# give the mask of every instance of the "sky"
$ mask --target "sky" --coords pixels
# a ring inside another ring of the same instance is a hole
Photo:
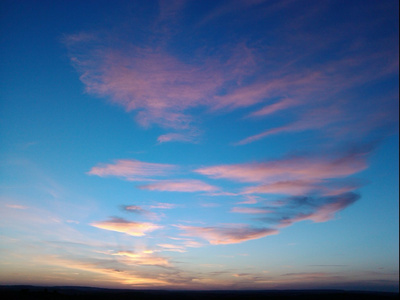
[[[250,0],[70,1],[4,0],[0,4],[1,55],[0,62],[0,284],[56,285],[146,289],[337,289],[383,291],[399,291],[399,145],[398,141],[399,77],[399,1],[345,0]]]

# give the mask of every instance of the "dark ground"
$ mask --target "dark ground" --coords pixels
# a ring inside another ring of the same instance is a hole
[[[283,299],[305,300],[328,299],[353,300],[392,299],[398,299],[399,293],[373,292],[345,291],[337,290],[319,290],[275,291],[176,291],[154,290],[122,290],[80,287],[46,287],[24,286],[0,286],[0,299],[6,300],[10,299],[14,300],[35,299],[56,299],[82,299],[89,300],[93,299],[100,300],[106,299],[115,300],[125,299],[142,300],[157,299],[170,300],[184,300],[188,299],[195,300],[199,299],[214,300],[234,300],[245,299],[254,300],[264,299],[268,300]]]

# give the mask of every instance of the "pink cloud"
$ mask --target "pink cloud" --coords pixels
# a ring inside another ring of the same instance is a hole
[[[299,180],[304,182],[309,181],[313,181],[332,178],[345,177],[361,171],[367,168],[366,157],[366,153],[361,152],[359,153],[349,153],[345,154],[340,157],[333,158],[325,157],[291,157],[283,159],[266,162],[229,165],[222,165],[202,168],[195,170],[195,172],[217,179],[228,179],[243,182],[262,182],[260,183]]]
[[[250,82],[242,80],[249,77],[259,70],[260,65],[256,63],[259,54],[244,43],[240,43],[228,52],[229,59],[223,60],[219,57],[205,57],[199,62],[188,64],[168,54],[161,49],[141,48],[133,46],[117,49],[97,43],[91,45],[92,39],[87,40],[88,44],[83,40],[71,38],[69,44],[72,59],[77,69],[82,73],[81,80],[85,85],[88,93],[109,98],[112,102],[125,108],[126,112],[137,111],[137,121],[145,127],[155,123],[165,127],[180,129],[190,129],[193,118],[187,111],[192,108],[203,106],[209,107],[211,110],[234,109],[251,106],[265,101],[272,97],[282,97],[287,95],[289,91],[298,98],[304,98],[316,89],[323,90],[320,80],[326,80],[319,72],[310,72],[306,74],[297,72],[288,75],[284,72],[277,72]],[[254,113],[254,115],[266,115],[294,105],[298,105],[298,101],[286,99]],[[159,142],[163,142],[175,140],[186,141],[189,137],[185,134],[169,133],[159,137]],[[225,90],[226,94],[220,95],[219,90]]]
[[[252,195],[244,195],[244,196],[246,200],[236,203],[238,204],[255,204],[259,201],[259,197]]]
[[[292,107],[300,103],[298,103],[292,99],[290,99],[286,98],[275,103],[268,105],[264,106],[263,108],[248,115],[248,117],[253,117],[264,116],[269,115],[282,110]]]
[[[146,251],[142,252],[120,251],[116,252],[118,253],[114,253],[111,255],[117,256],[121,256],[126,258],[126,262],[130,264],[140,265],[161,266],[170,266],[168,259],[155,255],[151,253],[152,252],[148,253]]]
[[[139,110],[137,120],[141,125],[146,126],[155,123],[165,127],[184,129],[188,127],[192,118],[183,111],[196,106],[206,105],[216,91],[224,82],[222,72],[217,69],[222,66],[216,61],[199,64],[186,64],[178,59],[162,51],[148,48],[127,47],[131,49],[114,49],[106,47],[98,49],[96,44],[92,50],[90,44],[81,51],[75,51],[75,65],[82,73],[81,80],[85,84],[87,92],[103,97],[109,97],[112,102],[123,107],[128,111]],[[97,56],[91,55],[92,51],[96,51]]]
[[[161,251],[167,251],[178,252],[182,253],[186,252],[185,248],[184,246],[169,244],[158,244],[156,245],[160,247],[164,250]]]
[[[168,133],[158,137],[157,140],[159,143],[174,142],[178,141],[183,142],[194,142],[195,140],[195,135],[193,134],[172,133]]]
[[[279,227],[285,227],[293,224],[294,223],[306,220],[310,220],[317,223],[324,222],[328,221],[334,218],[336,213],[344,209],[349,206],[355,202],[360,198],[358,195],[351,193],[346,193],[330,197],[326,198],[322,198],[324,202],[320,203],[307,204],[312,207],[312,212],[301,212],[301,206],[297,211],[293,211],[280,220]]]
[[[309,182],[303,181],[298,180],[296,181],[290,181],[276,182],[269,184],[258,186],[253,187],[249,187],[244,190],[244,193],[256,193],[279,194],[285,194],[294,195],[307,194],[308,192],[315,191],[323,189],[323,188],[319,186],[312,181],[307,181]]]
[[[27,209],[29,208],[26,206],[21,205],[17,204],[5,204],[6,207],[16,209],[22,210]]]
[[[336,107],[331,107],[325,108],[312,108],[301,116],[299,120],[286,125],[266,130],[260,133],[246,138],[236,143],[236,145],[245,145],[275,134],[284,133],[296,132],[308,130],[320,130],[328,125],[332,125],[333,123],[338,122],[343,123],[346,119],[346,114],[342,112]]]
[[[314,32],[307,30],[308,22],[323,13],[324,5],[317,6],[311,11],[307,11],[308,19],[301,13],[275,32],[272,28],[271,33],[277,36],[272,46],[266,36],[250,43],[245,36],[234,46],[218,42],[219,51],[215,51],[215,45],[193,49],[193,55],[180,60],[174,52],[174,30],[186,30],[180,23],[179,13],[190,6],[186,1],[160,1],[159,14],[151,24],[147,32],[154,32],[141,44],[114,33],[81,33],[65,37],[64,41],[69,50],[71,60],[78,71],[88,93],[109,99],[129,112],[135,111],[138,122],[145,127],[155,124],[165,127],[179,129],[191,129],[194,119],[191,109],[205,106],[209,111],[236,109],[259,104],[263,106],[247,116],[266,116],[279,111],[297,106],[304,106],[298,111],[292,110],[299,121],[276,128],[270,128],[242,140],[238,144],[246,144],[273,134],[321,128],[319,121],[308,122],[304,111],[315,111],[331,102],[343,109],[340,116],[360,119],[356,108],[346,105],[357,102],[349,97],[343,101],[343,92],[350,88],[359,87],[377,79],[398,72],[398,57],[395,46],[372,50],[361,37],[355,42],[354,37],[363,26],[359,24],[350,30],[325,24],[325,28]],[[201,26],[218,17],[246,9],[252,9],[251,19],[261,19],[275,11],[289,9],[285,1],[272,4],[265,0],[239,1],[217,6],[196,25]],[[309,60],[315,55],[319,55],[340,42],[349,48],[339,54],[321,61]],[[159,142],[176,141],[187,141],[187,134],[168,133],[159,137]],[[379,44],[385,45],[393,42],[384,37]],[[292,28],[299,28],[299,34],[290,34]],[[284,99],[275,103],[267,105],[274,99]],[[326,128],[333,121],[321,126]],[[336,34],[320,34],[326,31]],[[189,32],[193,32],[193,28],[188,28]]]
[[[311,278],[309,279],[315,278],[319,278],[329,276],[331,276],[331,274],[323,272],[301,272],[297,273],[289,273],[281,275],[283,276],[290,276],[302,278]]]
[[[145,212],[145,210],[139,206],[133,205],[128,205],[130,206],[125,206],[124,209],[128,211],[138,213],[140,214]]]
[[[352,204],[360,197],[349,196],[348,197],[346,193],[345,195],[341,196],[338,200],[332,203],[328,203],[323,205],[320,207],[313,213],[303,218],[299,216],[299,220],[311,220],[318,223],[321,222],[325,222],[334,218],[335,214],[340,211]]]
[[[210,185],[199,180],[186,180],[177,180],[159,181],[152,184],[137,186],[142,189],[162,191],[179,192],[212,192],[218,190],[218,188],[214,186]]]
[[[152,208],[157,209],[171,209],[176,207],[176,205],[175,204],[167,203],[158,203],[154,205],[150,205],[149,208],[154,209]]]
[[[189,247],[194,248],[202,247],[203,245],[202,243],[195,241],[189,240],[184,242],[185,247]]]
[[[100,282],[117,283],[140,287],[158,286],[163,286],[169,284],[168,280],[166,280],[159,278],[154,278],[154,276],[146,275],[148,276],[142,276],[136,273],[134,275],[131,270],[124,270],[124,268],[121,270],[116,269],[111,263],[110,267],[110,261],[100,262],[83,262],[71,260],[60,259],[54,256],[49,256],[44,263],[58,266],[64,268],[79,270],[86,272],[89,272],[102,275],[99,277],[95,277],[92,282],[97,285]]]
[[[265,209],[259,208],[240,207],[239,207],[233,207],[231,210],[231,212],[237,213],[252,214],[264,214],[273,212],[273,211]]]
[[[113,164],[100,164],[92,168],[87,174],[92,175],[96,175],[102,177],[111,176],[124,177],[132,179],[138,178],[142,178],[152,176],[162,176],[167,174],[171,171],[175,169],[175,166],[166,164],[151,163],[138,161],[139,160],[118,160]]]
[[[142,222],[135,222],[129,221],[119,218],[113,218],[109,220],[91,223],[92,226],[102,229],[119,232],[127,234],[133,236],[144,236],[147,232],[151,232],[157,229],[159,229],[163,227],[152,223]]]
[[[265,194],[275,194],[298,195],[303,195],[315,192],[324,196],[343,194],[343,193],[348,192],[360,187],[360,184],[356,182],[334,183],[328,181],[314,180],[307,181],[299,180],[295,180],[291,181],[283,181],[275,182],[258,186],[248,187],[243,190],[243,193],[248,194],[258,193]]]
[[[270,235],[276,234],[279,232],[275,229],[261,228],[255,228],[244,225],[239,225],[227,227],[205,227],[183,226],[177,226],[187,232],[183,235],[199,237],[206,240],[211,244],[215,245],[222,244],[227,244],[240,243],[249,240],[261,238]]]
[[[159,215],[155,213],[148,210],[142,208],[142,207],[135,205],[126,205],[128,206],[124,206],[123,209],[128,212],[130,212],[147,217],[154,220],[155,219],[159,219],[160,217]]]

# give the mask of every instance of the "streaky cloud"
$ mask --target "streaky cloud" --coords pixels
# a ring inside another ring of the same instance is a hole
[[[250,214],[265,214],[273,212],[272,210],[269,210],[261,208],[257,208],[241,207],[233,207],[231,210],[231,212],[237,213]]]
[[[140,215],[142,215],[151,219],[157,219],[159,218],[158,214],[148,210],[136,205],[125,205],[127,206],[122,206],[122,209],[127,212],[134,213]]]
[[[22,210],[30,208],[28,207],[23,205],[15,204],[5,204],[5,206],[9,208]]]
[[[186,232],[184,235],[188,236],[199,237],[206,240],[213,245],[226,244],[230,244],[239,243],[254,239],[258,239],[270,235],[277,234],[279,230],[267,228],[261,228],[251,227],[247,225],[241,225],[221,227],[202,227],[188,226],[178,225],[178,228]]]
[[[166,258],[159,256],[158,256],[152,253],[148,253],[145,251],[141,252],[123,251],[119,251],[117,252],[112,254],[112,255],[126,257],[128,263],[140,265],[159,266],[170,266],[170,262]]]
[[[149,232],[162,228],[162,226],[147,222],[138,222],[128,221],[124,219],[120,218],[116,218],[114,217],[109,220],[105,221],[100,221],[89,224],[94,227],[106,230],[114,231],[127,234],[133,236],[145,236]]]
[[[139,206],[135,205],[127,205],[129,206],[124,206],[123,209],[129,212],[131,212],[139,214],[143,214],[147,211],[145,210]]]
[[[260,200],[259,197],[258,197],[254,195],[244,195],[244,196],[246,200],[244,200],[240,202],[236,203],[239,204],[255,204]]]
[[[236,143],[235,145],[245,145],[275,134],[296,132],[310,130],[320,130],[323,128],[336,122],[343,122],[344,117],[342,112],[339,111],[338,108],[332,107],[324,108],[320,108],[318,109],[314,108],[307,112],[298,120],[282,126],[269,129],[264,131],[260,133],[246,138]]]
[[[257,117],[266,116],[282,110],[284,110],[294,106],[298,103],[292,99],[288,98],[286,98],[272,104],[267,105],[257,111],[255,111],[248,115],[247,117]]]
[[[371,149],[359,149],[355,151],[348,151],[343,154],[330,157],[328,155],[324,157],[312,156],[303,156],[289,157],[281,159],[263,162],[213,166],[200,168],[193,171],[215,179],[227,179],[242,182],[258,182],[263,183],[270,182],[289,181],[293,180],[312,181],[332,178],[345,177],[361,171],[367,168],[367,163],[366,159]]]
[[[149,206],[149,208],[154,209],[152,208],[157,209],[172,209],[176,207],[176,204],[168,203],[160,203],[162,202],[155,204]]]
[[[160,144],[170,142],[183,142],[196,143],[196,140],[199,134],[200,133],[196,132],[191,131],[193,132],[189,132],[181,133],[173,132],[161,135],[157,138],[158,143]]]
[[[325,197],[313,197],[309,196],[305,197],[292,197],[283,202],[283,205],[275,207],[275,212],[266,217],[262,218],[265,222],[277,224],[278,227],[285,227],[301,221],[309,220],[316,223],[325,222],[333,219],[337,213],[346,208],[360,199],[360,195],[350,192],[338,195]]]
[[[243,194],[252,194],[256,193],[263,194],[276,194],[297,195],[301,195],[318,194],[323,196],[336,195],[351,191],[356,189],[360,187],[361,183],[355,180],[348,180],[345,182],[337,182],[330,180],[311,180],[307,181],[297,180],[291,181],[282,181],[265,184],[257,186],[248,187],[243,190]]]
[[[121,159],[116,161],[112,164],[100,164],[92,168],[87,174],[92,175],[103,177],[114,176],[119,177],[123,177],[131,179],[140,178],[138,179],[145,178],[152,176],[163,176],[173,171],[176,167],[172,165],[167,164],[151,163],[134,160]]]
[[[162,251],[166,251],[177,252],[183,253],[186,252],[185,247],[180,245],[168,244],[158,244],[156,245],[162,248],[161,252]]]
[[[60,266],[60,267],[90,272],[100,274],[109,282],[117,282],[122,284],[126,284],[134,286],[150,286],[148,285],[160,286],[167,285],[168,281],[161,278],[154,278],[154,276],[143,276],[134,273],[130,270],[125,269],[121,270],[114,267],[110,266],[111,261],[97,262],[90,262],[78,261],[69,259],[65,259],[50,257],[46,263],[49,264]]]
[[[138,186],[138,188],[143,189],[160,191],[179,192],[212,192],[218,190],[218,188],[199,180],[194,180],[187,179],[183,180],[170,180],[160,181],[150,184]]]

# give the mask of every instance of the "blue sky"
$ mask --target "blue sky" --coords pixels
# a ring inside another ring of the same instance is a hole
[[[201,1],[1,1],[1,113],[0,284],[75,285],[123,288],[201,289],[270,289],[329,288],[398,291],[398,218],[398,20],[398,1],[380,1]]]

